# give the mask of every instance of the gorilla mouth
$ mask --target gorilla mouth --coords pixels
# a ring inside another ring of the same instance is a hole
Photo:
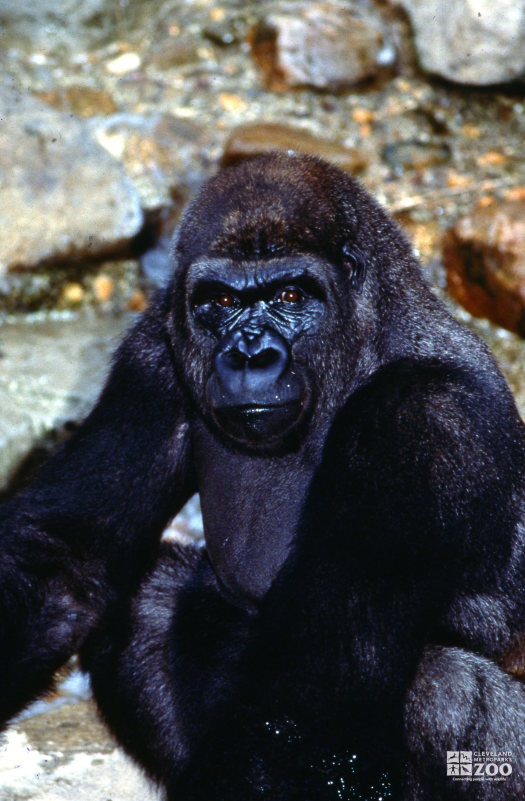
[[[281,439],[293,429],[302,417],[304,409],[303,399],[298,398],[278,405],[270,404],[231,405],[214,408],[214,415],[221,428],[230,436],[237,440],[246,444],[259,445],[270,444],[277,439]]]

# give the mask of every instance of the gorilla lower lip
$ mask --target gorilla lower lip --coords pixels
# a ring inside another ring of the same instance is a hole
[[[216,417],[222,428],[229,434],[239,440],[253,442],[281,437],[287,433],[300,418],[303,408],[302,398],[282,404],[267,404],[236,406],[228,406],[217,408],[215,412]]]
[[[295,402],[296,401],[283,404],[269,404],[253,406],[240,407],[243,412],[249,414],[263,414],[269,412],[273,412],[279,410],[294,408],[300,403],[299,401]]]

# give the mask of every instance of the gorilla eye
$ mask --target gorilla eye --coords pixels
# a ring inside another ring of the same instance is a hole
[[[298,290],[289,288],[282,291],[279,296],[279,300],[284,303],[289,303],[293,304],[299,302],[301,298],[301,294]]]
[[[224,294],[219,295],[213,299],[213,302],[223,307],[229,307],[233,304],[234,300],[232,296],[226,293],[222,293]]]

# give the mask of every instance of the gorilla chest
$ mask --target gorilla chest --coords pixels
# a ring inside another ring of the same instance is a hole
[[[257,601],[266,594],[288,555],[289,550],[296,533],[299,517],[315,466],[297,455],[272,459],[229,452],[205,432],[196,437],[196,464],[206,546],[214,571],[228,591],[245,600]]]

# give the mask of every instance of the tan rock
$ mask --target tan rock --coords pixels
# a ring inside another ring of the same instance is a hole
[[[310,85],[318,89],[336,91],[374,76],[385,66],[390,66],[395,58],[394,48],[387,38],[381,19],[372,6],[367,3],[350,2],[346,8],[331,2],[302,4],[284,4],[254,27],[249,35],[254,57],[260,66],[270,87],[279,90],[291,87]]]
[[[461,219],[447,232],[444,242],[444,261],[447,271],[448,288],[451,294],[474,315],[484,317],[525,337],[525,200],[483,205]]]
[[[71,110],[78,117],[89,117],[106,114],[113,114],[116,110],[116,105],[110,93],[104,90],[80,85],[71,85],[37,93],[37,97],[56,109],[63,110]]]
[[[363,152],[355,148],[346,147],[326,138],[317,137],[301,129],[275,123],[261,122],[241,126],[235,129],[227,142],[222,160],[223,167],[235,163],[245,158],[276,150],[291,151],[315,155],[324,158],[350,173],[358,172],[366,166],[367,159]]]

